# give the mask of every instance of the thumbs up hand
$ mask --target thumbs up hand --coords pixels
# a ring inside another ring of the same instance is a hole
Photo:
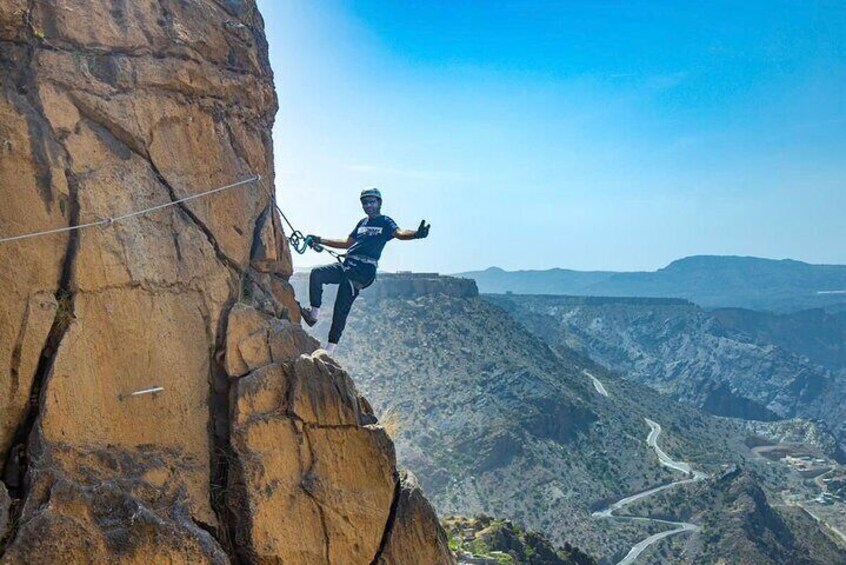
[[[427,224],[425,220],[421,220],[421,222],[415,234],[415,238],[418,239],[426,238],[429,234],[430,224]]]

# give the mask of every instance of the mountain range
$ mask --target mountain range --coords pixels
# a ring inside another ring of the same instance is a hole
[[[530,331],[508,311],[448,277],[417,276],[414,285],[403,276],[386,275],[356,302],[337,356],[367,396],[396,443],[398,460],[416,473],[426,493],[441,514],[485,514],[506,517],[527,528],[545,533],[558,547],[569,542],[600,558],[600,563],[617,563],[638,541],[668,529],[668,525],[650,520],[598,519],[593,514],[615,500],[678,480],[680,474],[662,465],[648,441],[647,417],[662,423],[661,447],[669,454],[686,460],[698,471],[716,477],[728,466],[739,464],[756,468],[760,463],[744,443],[750,435],[741,421],[714,417],[641,384],[630,381],[567,346],[551,346]],[[754,514],[728,528],[708,532],[714,544],[729,544],[731,539],[749,538],[745,528],[758,517]],[[797,534],[818,528],[808,517],[792,527]],[[304,276],[291,279],[302,297]],[[326,334],[326,321],[313,329],[318,338]],[[705,533],[685,533],[690,537],[702,545]],[[797,546],[797,555],[808,551]]]
[[[688,299],[705,308],[738,307],[779,312],[788,312],[817,307],[841,308],[846,301],[846,265],[814,265],[790,259],[776,260],[751,257],[723,256],[693,256],[674,261],[664,268],[650,272],[579,271],[564,269],[507,271],[494,267],[481,271],[465,272],[454,275],[475,280],[481,293],[553,294],[593,296],[668,297]]]
[[[807,335],[799,349],[830,359],[830,365],[836,366],[837,357],[810,336],[823,335],[831,346],[836,344],[836,331],[813,330],[819,316],[810,316],[808,323],[800,324],[801,315],[781,316],[722,310],[710,312],[682,299],[624,298],[513,295],[486,295],[485,299],[501,306],[552,347],[573,349],[626,377],[704,409],[712,414],[754,420],[775,420],[799,416],[824,422],[843,446],[846,439],[846,408],[841,401],[846,395],[846,372],[827,368],[792,350],[792,334]],[[767,337],[780,338],[782,346],[768,341]],[[793,323],[778,324],[772,321],[786,318]],[[759,318],[771,323],[754,324]]]

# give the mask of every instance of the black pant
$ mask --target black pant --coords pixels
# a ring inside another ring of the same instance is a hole
[[[322,304],[323,284],[338,284],[339,286],[334,306],[332,322],[328,337],[328,342],[337,344],[345,327],[348,315],[354,301],[357,297],[361,288],[369,286],[375,278],[376,266],[356,262],[351,260],[342,265],[337,263],[316,268],[311,271],[309,283],[310,306],[319,308]]]

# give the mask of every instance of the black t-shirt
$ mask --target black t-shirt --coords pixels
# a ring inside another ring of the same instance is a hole
[[[371,219],[367,217],[358,222],[356,226],[349,235],[355,240],[353,244],[348,250],[347,255],[352,256],[356,255],[368,257],[378,261],[385,244],[391,239],[398,226],[392,219],[383,215]]]

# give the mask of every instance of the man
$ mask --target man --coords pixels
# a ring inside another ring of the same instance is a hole
[[[362,190],[360,197],[362,207],[367,216],[358,222],[354,229],[345,240],[327,239],[312,235],[308,236],[316,243],[328,247],[348,250],[343,264],[337,263],[313,269],[309,280],[310,308],[301,308],[303,320],[312,327],[318,319],[322,302],[323,284],[339,284],[326,351],[332,353],[343,332],[350,309],[360,290],[372,284],[376,277],[378,262],[385,244],[391,239],[408,240],[424,238],[428,236],[430,226],[423,219],[417,230],[400,230],[392,219],[381,214],[382,195],[376,187]]]

